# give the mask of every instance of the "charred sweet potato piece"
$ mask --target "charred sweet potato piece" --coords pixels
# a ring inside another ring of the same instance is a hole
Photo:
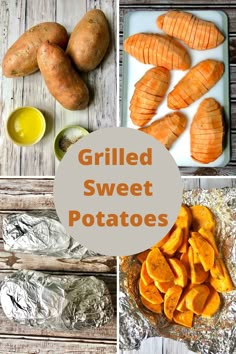
[[[182,293],[182,289],[180,286],[176,285],[171,288],[169,288],[165,295],[164,300],[164,312],[167,318],[171,321],[173,317],[174,312],[178,303]]]
[[[198,315],[201,315],[202,313],[208,297],[210,293],[210,292],[209,288],[205,285],[196,285],[189,291],[186,297],[186,307],[191,311]]]
[[[147,257],[146,262],[147,271],[150,277],[155,280],[162,282],[165,282],[174,281],[174,276],[169,265],[159,248],[153,248]]]
[[[174,322],[188,328],[191,328],[193,325],[193,315],[194,315],[192,311],[188,310],[183,312],[180,312],[176,310],[174,313],[173,318]]]
[[[150,284],[146,286],[142,280],[141,278],[139,281],[139,291],[142,296],[148,301],[153,304],[161,304],[163,301],[163,299],[160,293],[154,284],[155,283]]]

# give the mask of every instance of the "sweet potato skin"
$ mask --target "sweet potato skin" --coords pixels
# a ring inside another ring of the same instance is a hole
[[[37,58],[39,67],[48,89],[55,99],[65,108],[69,110],[77,110],[84,109],[88,105],[89,99],[89,94],[88,89],[86,85],[79,76],[79,75],[72,66],[70,59],[66,55],[62,49],[56,45],[45,42],[40,47],[38,51]]]
[[[61,25],[57,23],[51,22],[45,22],[37,25],[33,27],[28,30],[22,35],[19,38],[8,50],[5,55],[3,59],[2,67],[4,76],[11,78],[26,76],[38,70],[37,55],[38,49],[43,42],[49,41],[58,45],[63,48],[65,48],[67,44],[68,40],[68,35],[66,29]]]
[[[102,11],[97,9],[93,9],[85,14],[85,15],[81,20],[76,26],[73,31],[69,40],[68,46],[66,51],[73,61],[79,70],[86,72],[93,70],[100,64],[104,57],[107,51],[110,41],[110,35],[109,26],[105,15]]]

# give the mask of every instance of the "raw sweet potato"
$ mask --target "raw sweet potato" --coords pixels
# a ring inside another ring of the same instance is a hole
[[[136,255],[136,257],[140,263],[142,263],[146,260],[148,253],[149,255],[150,250],[149,248],[148,250],[146,250]]]
[[[220,254],[219,253],[216,243],[214,235],[212,231],[202,228],[201,228],[198,230],[199,234],[200,234],[210,243],[214,250],[216,257]]]
[[[132,97],[130,106],[129,108],[131,112],[130,116],[134,124],[138,126],[143,126],[147,124],[152,118],[156,113],[157,108],[163,99],[169,85],[169,72],[166,68],[158,67],[149,69],[135,85],[134,93]],[[157,97],[157,99],[154,98]]]
[[[55,99],[65,108],[71,110],[77,110],[84,109],[88,105],[89,99],[89,94],[88,89],[86,85],[79,76],[73,67],[69,59],[64,52],[59,46],[45,42],[40,47],[38,50],[37,57],[39,67],[48,89]]]
[[[194,286],[188,293],[186,297],[186,306],[189,310],[198,315],[201,315],[205,306],[207,299],[210,293],[210,292],[209,288],[205,285],[196,285],[198,286]]]
[[[101,10],[97,9],[93,9],[85,14],[83,18],[79,22],[74,29],[70,37],[66,53],[71,57],[77,68],[81,71],[87,72],[93,70],[100,64],[106,53],[110,42],[110,33],[108,23],[106,18],[104,14]]]
[[[139,281],[139,290],[141,295],[148,301],[153,304],[161,304],[163,301],[163,299],[160,293],[154,284],[155,283],[150,284],[146,286],[143,282],[141,278]]]
[[[188,328],[191,328],[193,324],[193,315],[194,315],[192,311],[188,310],[183,312],[180,312],[176,310],[174,313],[173,318],[174,322]]]
[[[210,293],[205,304],[204,308],[202,312],[202,316],[207,318],[211,317],[216,313],[220,306],[221,301],[218,292],[213,288],[209,286],[208,286]]]
[[[160,292],[165,293],[167,292],[169,288],[173,287],[175,285],[173,281],[165,282],[154,281],[155,286],[157,287]]]
[[[222,76],[224,72],[224,64],[216,60],[208,59],[199,63],[190,69],[188,73],[183,77],[169,94],[167,98],[168,102],[168,108],[176,110],[187,107],[206,93],[219,81]]]
[[[176,258],[171,258],[168,260],[171,267],[172,271],[174,275],[174,281],[175,285],[178,285],[182,287],[183,289],[187,284],[188,278],[186,269],[182,262]]]
[[[131,55],[141,62],[145,64],[151,64],[155,66],[161,66],[166,68],[170,70],[177,69],[186,70],[190,68],[191,62],[190,57],[188,53],[185,48],[172,38],[165,36],[157,34],[153,34],[137,33],[127,38],[124,43],[124,49],[127,53]]]
[[[56,44],[65,49],[68,41],[68,35],[66,29],[61,25],[57,23],[53,22],[46,22],[37,25],[31,28],[24,33],[8,50],[4,57],[2,65],[3,75],[10,78],[25,76],[30,74],[38,70],[37,55],[38,49],[43,42],[48,41]]]
[[[191,157],[195,160],[204,163],[209,163],[215,160],[222,154],[223,148],[224,126],[224,122],[222,108],[220,104],[216,100],[212,98],[207,98],[201,102],[191,124],[190,133]]]
[[[204,238],[198,233],[194,232],[191,233],[191,239],[190,237],[189,242],[192,247],[199,255],[200,260],[203,267],[205,271],[209,270],[213,267],[215,258],[215,253],[213,248],[208,241]]]
[[[141,301],[144,306],[145,307],[152,312],[157,313],[162,313],[162,309],[161,304],[153,304],[147,300],[143,297],[141,295]]]
[[[146,265],[146,261],[144,261],[142,265],[141,270],[140,276],[143,282],[146,286],[154,282],[152,278],[151,279],[147,272]]]
[[[174,312],[176,308],[182,293],[182,289],[180,286],[176,285],[171,288],[169,288],[165,295],[164,300],[164,312],[167,318],[171,321],[173,317]]]
[[[211,275],[210,279],[210,283],[215,290],[219,292],[228,292],[234,290],[234,286],[231,279],[227,269],[222,259],[218,258],[216,267],[218,267],[219,271],[219,273],[223,272],[223,276],[220,276],[220,275],[216,278]]]
[[[159,249],[160,248],[153,248],[148,255],[146,261],[147,272],[152,279],[162,282],[167,282],[172,281],[174,280],[174,276],[168,263],[163,255]]]
[[[195,206],[191,206],[190,208],[192,215],[192,230],[198,232],[198,230],[202,228],[214,232],[215,226],[215,220],[214,216],[210,210],[206,206],[200,205],[193,205]]]
[[[209,273],[205,271],[202,265],[203,264],[195,264],[194,261],[193,250],[191,246],[190,246],[188,250],[188,256],[190,268],[190,272],[191,282],[193,284],[201,284],[205,282],[209,275]]]
[[[185,130],[187,123],[186,117],[180,112],[176,112],[174,113],[168,114],[164,117],[160,119],[157,120],[147,127],[141,128],[139,130],[144,132],[154,137],[155,138],[165,146],[168,150],[170,149],[172,145],[183,132]]]
[[[193,49],[200,50],[205,50],[214,48],[220,45],[225,40],[223,35],[213,22],[202,20],[198,18],[194,15],[190,13],[185,12],[173,11],[171,10],[157,18],[157,26],[161,29],[167,34],[171,36],[181,40],[189,47]],[[186,24],[186,30],[180,30],[182,23]]]
[[[169,256],[173,256],[182,243],[183,239],[183,234],[182,230],[178,227],[172,231],[168,240],[164,245],[160,247],[160,249],[164,255]]]

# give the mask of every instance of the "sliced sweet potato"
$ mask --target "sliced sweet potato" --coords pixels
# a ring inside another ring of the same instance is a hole
[[[176,308],[178,311],[183,312],[188,310],[186,306],[186,297],[189,292],[194,286],[194,285],[190,283],[191,284],[188,284],[186,288],[183,291],[180,299],[178,304]]]
[[[192,247],[189,247],[188,254],[189,263],[190,267],[191,281],[192,284],[201,284],[204,282],[205,282],[209,275],[209,272],[206,272],[203,267],[201,263],[197,264],[194,263],[193,252],[193,251]]]
[[[213,267],[215,258],[215,253],[213,248],[208,241],[198,233],[197,232],[193,232],[191,233],[191,237],[189,240],[190,245],[191,245],[195,252],[197,252],[199,255],[200,260],[203,267],[205,271],[209,270]]]
[[[205,285],[196,285],[189,291],[186,297],[186,307],[191,311],[198,315],[201,315],[202,313],[208,297],[210,293],[210,292],[209,288]]]
[[[188,248],[188,244],[189,230],[190,227],[192,222],[192,217],[190,209],[185,205],[182,205],[180,209],[180,211],[176,221],[176,225],[182,229],[183,233],[183,240],[181,245],[179,249],[179,252],[184,253],[186,253]]]
[[[210,270],[211,276],[214,278],[221,279],[219,278],[224,278],[224,272],[222,267],[221,262],[219,258],[216,258],[214,264],[214,265]]]
[[[219,253],[216,243],[214,235],[212,231],[204,229],[205,228],[200,228],[198,232],[210,243],[213,248],[215,252],[216,258],[219,254]]]
[[[182,293],[182,289],[180,286],[176,285],[171,288],[169,288],[165,295],[164,300],[164,312],[167,318],[171,321],[173,317],[174,312],[178,303]]]
[[[146,260],[148,253],[149,255],[150,250],[149,248],[148,250],[146,250],[136,255],[137,260],[141,263],[142,263]]]
[[[163,253],[168,256],[173,256],[177,250],[181,245],[183,240],[183,233],[181,228],[180,227],[176,227],[171,233],[169,238],[166,243],[162,246],[160,248]]]
[[[206,303],[202,312],[202,316],[208,318],[212,317],[217,311],[219,309],[221,301],[218,292],[213,288],[209,286],[210,292],[210,293],[207,299]]]
[[[175,258],[171,258],[170,260],[169,258],[169,263],[174,274],[174,281],[175,285],[178,285],[182,287],[182,288],[186,286],[188,278],[186,269],[182,262],[179,260]]]
[[[234,290],[234,286],[231,279],[227,269],[222,259],[219,258],[217,261],[217,267],[220,273],[221,272],[223,271],[223,276],[220,276],[216,278],[212,277],[212,274],[210,277],[210,283],[216,291],[221,292],[228,292]]]
[[[170,236],[170,232],[168,232],[162,239],[153,246],[150,248],[152,249],[156,247],[160,248],[161,247],[167,242]]]
[[[161,304],[153,304],[147,300],[143,297],[141,295],[141,301],[144,306],[149,310],[152,312],[160,314],[161,312],[162,314],[162,309]]]
[[[141,272],[140,275],[143,282],[146,286],[153,283],[154,282],[153,280],[148,274],[146,267],[146,261],[144,261],[141,268]]]
[[[188,310],[183,312],[180,312],[176,310],[174,313],[173,318],[174,322],[188,328],[191,328],[193,325],[193,315],[194,315],[192,311]]]
[[[194,264],[197,264],[201,263],[198,252],[195,252],[197,251],[193,249],[193,258]]]
[[[153,248],[149,254],[148,255],[146,261],[147,273],[148,271],[149,276],[155,280],[162,282],[174,281],[174,275],[169,265],[159,248]]]
[[[146,286],[140,277],[139,284],[139,291],[142,296],[148,301],[153,304],[161,304],[163,301],[163,299],[160,293],[154,284],[155,283],[150,284]]]
[[[214,216],[210,210],[206,207],[202,205],[195,205],[191,207],[190,208],[192,215],[192,227],[193,231],[197,231],[201,228],[214,232],[215,226],[215,220]]]
[[[186,253],[182,253],[180,257],[180,260],[183,264],[184,265],[187,272],[188,278],[192,277],[191,276],[190,270],[190,266],[188,256],[188,252]]]
[[[161,282],[155,281],[154,283],[156,287],[157,287],[160,292],[165,293],[167,292],[169,288],[173,287],[175,285],[173,281],[167,282]]]

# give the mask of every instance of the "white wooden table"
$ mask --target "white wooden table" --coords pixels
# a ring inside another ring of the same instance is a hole
[[[172,340],[159,337],[149,338],[147,340],[143,341],[141,346],[138,351],[120,351],[120,354],[193,354],[193,352],[188,349],[185,344]],[[212,188],[236,187],[236,179],[228,178],[183,178],[184,189],[189,190],[197,188],[207,189]]]
[[[53,141],[57,132],[66,125],[78,124],[91,131],[116,125],[116,34],[116,0],[110,0],[16,0],[0,0],[0,31],[1,35],[0,48],[0,64],[9,46],[27,29],[38,23],[48,21],[55,21],[65,26],[69,34],[88,9],[98,8],[103,10],[108,19],[112,36],[111,45],[103,62],[95,71],[83,76],[89,87],[92,99],[88,108],[82,111],[68,111],[55,101],[48,91],[39,72],[24,78],[10,79],[1,76],[0,89],[0,152],[1,156],[0,163],[0,176],[54,176],[57,163],[54,158],[53,147]],[[32,147],[20,148],[6,138],[4,123],[11,111],[20,106],[32,105],[38,108],[45,114],[47,125],[46,135],[41,142]]]

